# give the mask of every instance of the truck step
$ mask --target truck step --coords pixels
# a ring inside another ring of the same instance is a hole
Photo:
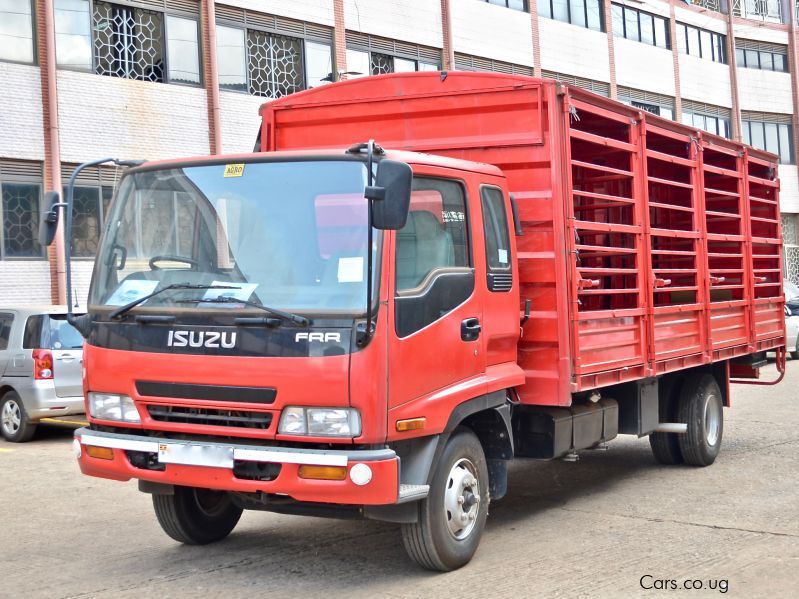
[[[404,503],[424,499],[429,494],[429,485],[400,484],[398,503]]]

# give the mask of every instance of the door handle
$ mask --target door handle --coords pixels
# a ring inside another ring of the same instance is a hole
[[[463,320],[461,324],[461,337],[463,341],[474,341],[478,339],[481,331],[481,326],[478,318],[472,317]]]

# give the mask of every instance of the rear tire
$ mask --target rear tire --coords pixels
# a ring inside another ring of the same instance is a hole
[[[20,443],[29,441],[34,435],[36,428],[36,424],[30,421],[19,396],[15,391],[9,391],[2,398],[0,402],[0,430],[4,438],[10,442]]]
[[[723,432],[723,408],[720,389],[714,377],[708,374],[695,374],[686,378],[680,396],[678,407],[678,422],[687,423],[687,433],[678,435],[681,453],[686,464],[703,467],[712,464],[720,452]]]
[[[487,466],[483,450],[479,440],[471,430],[459,427],[450,438],[437,465],[428,497],[419,502],[418,522],[402,525],[402,537],[404,546],[410,558],[425,569],[445,572],[457,569],[469,562],[476,551],[484,529],[488,510],[489,496],[489,482]]]
[[[243,510],[234,505],[226,492],[190,487],[174,486],[174,495],[153,495],[152,499],[155,512],[159,523],[166,534],[175,540],[188,545],[201,545],[220,540],[228,536],[240,519]]]

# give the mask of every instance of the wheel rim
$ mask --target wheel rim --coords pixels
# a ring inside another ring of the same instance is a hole
[[[717,401],[717,397],[713,394],[706,396],[704,412],[704,425],[706,440],[709,446],[715,446],[718,441],[722,418],[720,402]]]
[[[16,434],[20,427],[22,418],[19,405],[13,400],[7,400],[3,406],[2,413],[2,425],[3,429],[8,435],[12,435]]]
[[[228,504],[228,496],[226,492],[222,491],[216,491],[205,489],[194,489],[193,496],[198,509],[207,517],[214,517],[218,516],[224,511]]]
[[[481,501],[480,486],[475,465],[469,459],[463,458],[455,463],[447,478],[444,501],[445,512],[444,516],[450,533],[455,540],[463,540],[471,534],[476,525]]]

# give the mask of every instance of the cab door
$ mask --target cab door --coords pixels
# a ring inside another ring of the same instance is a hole
[[[393,305],[389,351],[389,409],[420,400],[429,400],[442,407],[453,405],[480,394],[485,365],[482,300],[476,282],[486,274],[475,258],[473,249],[474,229],[467,194],[477,190],[472,174],[464,173],[462,178],[453,178],[450,170],[416,167],[408,220],[405,227],[395,233],[393,247]],[[425,412],[434,406],[425,402]],[[390,435],[393,427],[389,416]]]

